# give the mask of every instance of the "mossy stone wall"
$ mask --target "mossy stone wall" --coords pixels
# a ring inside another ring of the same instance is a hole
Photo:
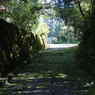
[[[42,39],[38,37],[38,36],[31,33],[26,32],[26,31],[21,29],[16,26],[1,19],[0,20],[0,77],[3,77],[15,69],[22,64],[24,63],[22,62],[31,56],[33,56],[33,54],[38,52],[39,50],[44,49],[44,45]]]

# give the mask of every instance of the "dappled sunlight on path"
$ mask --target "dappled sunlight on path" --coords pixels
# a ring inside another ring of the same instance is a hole
[[[80,67],[79,63],[76,59],[75,54],[76,47],[73,48],[67,49],[61,49],[60,51],[48,49],[38,53],[32,58],[29,60],[31,60],[23,70],[22,72],[17,75],[17,76],[13,78],[11,82],[6,84],[6,86],[2,89],[0,89],[0,94],[3,95],[83,95],[84,92],[85,94],[89,86],[86,84],[89,83],[89,85],[92,81],[92,77],[87,75]]]
[[[35,79],[31,79],[23,80],[21,81],[26,83],[23,85],[23,82],[22,84],[23,86],[16,86],[11,89],[11,93],[12,91],[13,95],[17,95],[19,93],[20,94],[24,94],[25,92],[25,95],[72,95],[68,93],[69,91],[68,85],[71,83],[67,82],[60,82],[60,79],[54,78],[55,79],[47,78],[37,78]],[[19,80],[18,82],[20,82]]]

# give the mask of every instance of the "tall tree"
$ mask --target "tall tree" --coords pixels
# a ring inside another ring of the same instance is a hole
[[[51,43],[53,40],[53,15],[52,17],[52,29],[51,33],[52,31],[51,36]],[[53,14],[53,6],[52,8],[52,16]]]
[[[61,42],[61,37],[60,26],[60,13],[59,15],[59,39]]]
[[[68,41],[70,44],[70,18],[68,16]]]

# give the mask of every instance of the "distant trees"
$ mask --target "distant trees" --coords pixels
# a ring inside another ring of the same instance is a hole
[[[61,8],[60,15],[61,13],[61,17],[64,21],[65,19],[66,26],[68,23],[68,16],[70,19],[70,27],[72,26],[74,30],[75,36],[76,38],[76,34],[80,36],[80,34],[82,39],[78,49],[79,49],[78,52],[78,53],[83,61],[83,63],[88,63],[90,66],[90,62],[91,64],[95,64],[95,43],[94,45],[95,41],[95,0],[58,0],[58,2],[62,3],[60,2],[62,1],[64,2],[64,6],[65,7]],[[95,69],[95,66],[91,66],[94,67]]]
[[[79,35],[77,34],[81,35],[79,34],[86,35],[84,34],[88,32],[84,32],[88,30],[88,28],[89,28],[93,26],[94,28],[93,24],[94,26],[95,21],[94,16],[95,18],[95,0],[67,0],[69,1],[65,0],[57,0],[57,2],[55,4],[55,8],[57,15],[56,13],[57,17],[59,13],[60,15],[60,17],[64,20],[66,25],[68,25],[68,40],[70,43],[70,32],[71,34],[70,29],[71,25],[74,29],[75,36],[76,34]]]
[[[68,25],[65,24],[65,20],[64,22],[60,17],[60,31],[61,37],[61,41],[66,42],[68,42]],[[53,39],[56,38],[57,38],[58,42],[59,40],[59,20],[55,20],[54,18],[53,23]],[[75,42],[73,43],[78,42],[79,37],[77,32],[75,37],[74,29],[71,25],[70,29],[70,33],[71,31],[70,36],[70,42]],[[48,37],[51,37],[52,33],[51,35],[52,31],[52,19],[45,19],[45,21],[49,27],[49,31],[50,31],[48,35]]]
[[[81,35],[79,34],[85,35],[86,28],[87,29],[92,27],[92,26],[94,27],[95,18],[94,20],[95,14],[95,4],[94,6],[95,1],[93,0],[62,0],[53,0],[48,3],[47,4],[46,0],[28,0],[19,0],[19,2],[18,4],[18,0],[12,0],[13,1],[14,1],[12,4],[11,0],[7,0],[1,0],[2,3],[7,5],[9,10],[9,12],[4,12],[3,15],[4,17],[9,16],[11,18],[11,22],[24,29],[28,31],[31,31],[36,29],[38,25],[38,22],[37,22],[40,15],[41,14],[46,14],[51,17],[58,20],[60,14],[60,18],[61,18],[65,21],[66,27],[68,24],[68,37],[69,37],[68,41],[70,42],[70,38],[71,32],[70,27],[73,27],[75,35],[77,34]],[[56,24],[54,24],[55,22],[53,21],[53,29],[52,27],[53,33],[55,30],[54,31]],[[51,13],[51,10],[53,6],[54,14]],[[59,31],[59,40],[60,38],[61,33]],[[60,24],[59,22],[59,26],[60,28]],[[45,2],[40,2],[43,1]],[[60,29],[59,27],[59,29],[58,32]],[[49,35],[50,37],[50,32]],[[55,35],[54,33],[52,34]]]
[[[43,16],[40,16],[38,21],[38,25],[36,29],[32,31],[34,34],[44,37],[42,36],[48,36],[49,31],[50,33],[49,29],[49,25],[48,27],[47,23],[44,22],[44,20]]]

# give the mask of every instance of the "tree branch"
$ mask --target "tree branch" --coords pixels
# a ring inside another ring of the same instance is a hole
[[[83,11],[80,4],[79,0],[78,1],[78,5],[82,16],[84,17],[85,15],[83,12]]]

